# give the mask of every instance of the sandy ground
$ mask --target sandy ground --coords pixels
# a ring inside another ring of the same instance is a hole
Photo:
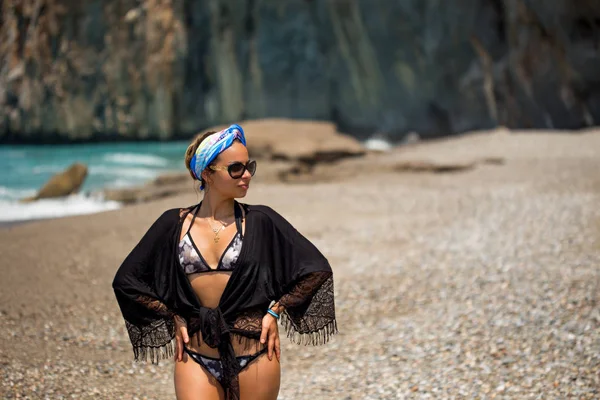
[[[268,204],[282,214],[321,249],[334,267],[339,334],[325,347],[295,346],[284,339],[281,399],[375,399],[500,398],[592,399],[600,397],[600,131],[578,133],[481,133],[398,149],[390,153],[343,161],[314,172],[328,176],[330,182],[294,184],[254,184],[244,202]],[[2,368],[1,398],[37,398],[173,399],[172,361],[155,365],[133,363],[131,349],[110,283],[118,266],[143,233],[165,209],[197,203],[201,198],[191,193],[105,213],[14,225],[0,229],[0,266],[2,273],[0,297],[0,364]],[[449,163],[479,160],[487,157],[502,158],[503,164],[479,164],[465,172],[443,174],[394,172],[394,165],[407,159]]]

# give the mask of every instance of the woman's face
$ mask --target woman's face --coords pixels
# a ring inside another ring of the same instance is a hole
[[[235,179],[231,177],[226,169],[220,167],[226,167],[235,162],[240,162],[246,165],[249,160],[249,155],[247,149],[243,144],[236,140],[230,147],[218,155],[213,165],[220,169],[208,172],[208,167],[203,173],[203,179],[210,186],[209,190],[217,192],[223,196],[229,198],[240,198],[245,196],[248,190],[252,177],[249,171],[245,171],[241,178]]]

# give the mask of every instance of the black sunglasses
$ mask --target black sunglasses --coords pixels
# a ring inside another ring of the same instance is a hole
[[[241,178],[244,174],[247,169],[253,177],[255,173],[257,164],[255,160],[249,160],[245,165],[241,162],[235,162],[227,166],[208,166],[213,170],[227,170],[231,178],[236,179]]]

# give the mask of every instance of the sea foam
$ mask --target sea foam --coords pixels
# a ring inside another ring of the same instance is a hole
[[[17,201],[4,200],[0,200],[0,222],[22,221],[33,219],[41,219],[62,217],[72,215],[77,215],[88,214],[117,209],[121,207],[121,203],[114,201],[106,201],[100,196],[93,196],[82,194],[77,194],[66,197],[51,199],[43,199],[28,203],[21,203]]]
[[[119,164],[135,165],[139,165],[159,167],[163,167],[168,165],[168,160],[162,157],[154,155],[149,154],[127,153],[118,152],[104,155],[103,160],[107,162]]]

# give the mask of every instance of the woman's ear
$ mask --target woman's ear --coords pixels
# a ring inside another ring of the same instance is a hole
[[[202,180],[205,185],[208,183],[212,183],[212,182],[209,178],[210,175],[206,169],[202,172],[201,176]]]

